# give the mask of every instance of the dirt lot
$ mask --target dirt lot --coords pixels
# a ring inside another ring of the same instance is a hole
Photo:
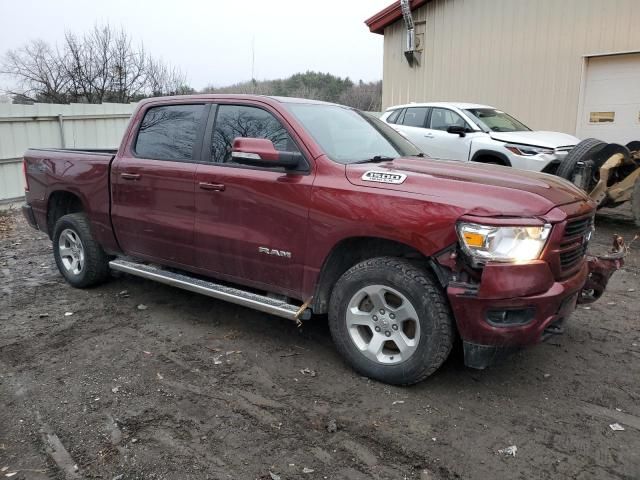
[[[291,322],[125,275],[90,291],[75,290],[64,283],[55,268],[48,239],[15,215],[0,217],[0,477],[23,479],[67,478],[136,479],[369,479],[551,479],[640,479],[640,283],[640,245],[629,255],[625,269],[616,274],[605,297],[590,309],[580,308],[573,316],[566,335],[512,357],[502,365],[483,371],[466,369],[457,353],[431,379],[411,388],[390,387],[356,375],[338,357],[322,317],[298,328]],[[627,211],[601,213],[593,250],[604,250],[613,231],[631,238],[635,231]],[[516,444],[516,457],[501,455],[498,450]],[[609,426],[617,421],[626,430],[614,432]]]

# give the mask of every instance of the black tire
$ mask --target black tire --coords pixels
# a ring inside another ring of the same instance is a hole
[[[636,179],[632,194],[632,210],[635,220],[636,226],[640,227],[640,177]]]
[[[392,257],[380,257],[364,261],[350,268],[336,283],[331,296],[329,308],[329,325],[334,342],[338,351],[356,371],[366,376],[389,384],[408,385],[422,381],[438,369],[447,358],[452,348],[454,340],[454,330],[453,317],[443,290],[429,272],[415,266],[406,260]],[[382,285],[398,291],[408,300],[417,313],[419,325],[419,334],[415,348],[410,356],[400,363],[386,364],[369,359],[360,351],[352,339],[347,326],[347,311],[349,303],[362,288],[373,285]]]
[[[640,152],[640,141],[631,141],[625,146],[632,152]]]
[[[75,288],[84,288],[104,282],[109,276],[108,257],[102,248],[93,238],[91,233],[88,219],[84,213],[73,213],[61,217],[54,226],[53,241],[53,253],[58,269],[67,282]],[[61,241],[61,233],[70,231],[75,234],[80,241],[83,255],[82,267],[76,272],[72,271],[67,265],[71,257],[63,257],[60,250],[61,242],[65,246],[67,235]]]
[[[606,143],[594,138],[587,138],[576,145],[561,162],[555,174],[570,181],[573,181],[575,168],[578,162],[587,160],[591,158],[606,146]]]

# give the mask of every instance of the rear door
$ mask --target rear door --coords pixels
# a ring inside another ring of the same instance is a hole
[[[425,146],[424,151],[429,157],[439,159],[463,161],[468,161],[471,145],[473,138],[482,133],[474,132],[472,128],[464,118],[456,112],[450,109],[441,107],[433,107],[431,110],[424,136],[425,140]],[[447,133],[447,129],[451,126],[459,126],[467,128],[468,132],[463,138],[458,134]]]
[[[313,179],[310,156],[297,136],[278,112],[258,103],[219,104],[212,112],[203,150],[203,159],[210,162],[198,165],[196,176],[196,194],[195,253],[199,267],[220,277],[264,289],[294,296],[302,287],[309,206]],[[279,151],[301,151],[306,158],[306,165],[294,174],[279,168],[251,167],[235,163],[231,157],[231,147],[236,137],[269,138]]]
[[[111,172],[112,196],[112,220],[119,244],[126,254],[164,263],[187,267],[194,264],[193,239],[195,215],[194,185],[196,169],[195,159],[199,157],[203,133],[209,106],[203,104],[151,105],[144,113],[137,133],[129,148],[115,160]]]
[[[423,151],[428,145],[427,139],[425,137],[426,133],[425,128],[429,112],[429,107],[408,107],[395,119],[395,124],[390,125],[402,134]]]

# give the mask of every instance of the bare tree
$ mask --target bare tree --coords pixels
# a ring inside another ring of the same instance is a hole
[[[91,32],[80,36],[67,31],[62,47],[52,46],[42,41],[33,41],[21,48],[7,52],[0,66],[0,73],[16,79],[18,87],[12,94],[35,101],[44,102],[72,102],[93,103],[112,102],[127,103],[144,97],[193,92],[186,84],[185,75],[177,69],[147,54],[142,44],[135,46],[130,36],[123,30],[115,30],[110,25],[95,26]]]
[[[382,83],[381,81],[365,83],[360,80],[359,84],[353,86],[341,94],[339,98],[339,103],[347,105],[366,111],[378,111],[381,109]]]
[[[66,74],[58,53],[43,41],[35,40],[18,49],[7,52],[1,68],[0,72],[15,77],[18,83],[19,92],[9,91],[12,95],[19,95],[26,99],[34,100],[38,98],[46,98],[53,102],[61,102],[66,100],[65,93],[69,84],[69,80]]]

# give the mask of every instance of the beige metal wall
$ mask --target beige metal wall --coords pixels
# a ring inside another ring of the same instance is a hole
[[[72,104],[68,105],[48,104],[20,105],[0,104],[0,204],[15,200],[23,197],[22,156],[27,148],[117,148],[130,117],[135,108],[136,104]]]
[[[385,29],[384,50],[383,107],[415,101],[462,101],[490,104],[511,113],[533,128],[575,133],[577,114],[585,55],[630,51],[640,51],[640,0],[433,0],[413,12],[415,22],[425,21],[424,28],[424,47],[420,66],[411,68],[404,58],[403,51],[405,37],[403,21],[399,21]]]

